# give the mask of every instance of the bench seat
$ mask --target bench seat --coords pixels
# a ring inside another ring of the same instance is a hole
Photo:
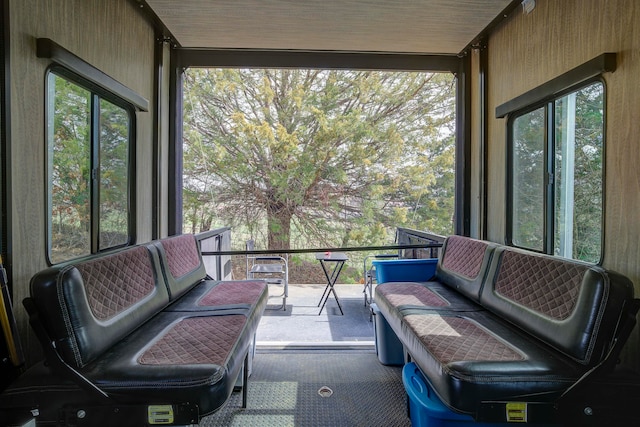
[[[404,314],[402,335],[404,344],[412,359],[429,379],[441,400],[458,412],[473,414],[478,413],[480,403],[484,401],[508,401],[545,402],[554,401],[585,372],[584,368],[537,340],[523,333],[516,328],[485,311],[466,313],[444,313],[407,310]]]
[[[207,314],[203,316],[173,312],[162,312],[104,353],[97,359],[79,369],[82,375],[117,401],[129,403],[168,402],[183,401],[197,403],[200,414],[208,414],[220,408],[231,394],[253,339],[253,332],[249,327],[246,313]]]
[[[168,411],[186,412],[181,419],[187,424],[197,423],[201,417],[217,410],[227,401],[242,375],[243,405],[246,405],[247,380],[257,327],[267,303],[268,289],[265,281],[215,281],[207,276],[197,241],[193,235],[180,235],[52,267],[37,274],[31,279],[31,296],[24,301],[32,324],[45,351],[46,365],[33,367],[37,372],[49,371],[47,376],[39,379],[29,372],[3,393],[3,400],[26,410],[34,401],[38,402],[39,422],[49,421],[81,411],[84,417],[73,422],[100,420],[103,413],[119,425],[141,425],[137,415],[160,405],[161,413]],[[138,411],[132,419],[124,407],[132,407]]]
[[[511,402],[525,402],[531,405],[543,404],[553,408],[569,389],[596,370],[604,373],[612,371],[619,351],[635,321],[639,301],[633,299],[633,285],[627,278],[598,266],[521,250],[459,236],[451,236],[445,241],[434,279],[423,283],[395,282],[382,283],[377,286],[375,300],[381,312],[402,343],[409,357],[420,369],[444,404],[454,411],[484,419],[487,410]],[[490,421],[504,422],[501,416]]]

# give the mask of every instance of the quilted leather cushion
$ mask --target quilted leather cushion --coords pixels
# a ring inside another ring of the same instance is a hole
[[[427,315],[420,315],[408,314],[404,319],[408,326],[437,360],[444,365],[454,362],[463,361],[503,361],[524,360],[524,356],[513,349],[486,330],[467,318],[450,316],[443,316],[435,314]]]
[[[194,364],[207,364],[224,365],[240,335],[247,320],[245,315],[229,315],[225,316],[197,317],[185,318],[176,324],[147,350],[139,357],[139,363],[145,365],[171,365]]]
[[[117,315],[152,293],[155,288],[155,278],[148,250],[143,247],[137,247],[130,250],[81,263],[76,266],[82,276],[90,308],[95,317],[101,320],[107,320]]]
[[[139,327],[141,322],[156,314],[170,302],[157,259],[148,247],[138,246],[107,255],[99,255],[86,261],[78,261],[72,264],[55,266],[37,273],[31,280],[31,296],[36,305],[44,326],[66,362],[75,367],[84,366]]]
[[[235,304],[240,304],[255,305],[265,290],[266,282],[260,280],[256,281],[247,280],[249,281],[232,281],[222,282],[213,288],[198,301],[197,306],[215,306]]]
[[[465,312],[483,310],[483,308],[469,299],[449,287],[438,282],[431,281],[422,283],[408,282],[389,282],[378,285],[375,289],[375,301],[381,313],[397,335],[404,321],[405,312],[410,311],[457,312]]]
[[[446,250],[443,254],[442,266],[451,272],[456,273],[469,279],[476,279],[480,273],[485,253],[488,243],[467,238],[460,236],[450,236],[447,240]]]
[[[478,301],[481,289],[494,249],[496,245],[492,243],[454,235],[447,238],[443,247],[441,259],[436,270],[436,279],[440,282],[456,290],[474,301]]]
[[[253,316],[257,314],[261,315],[268,300],[268,287],[265,281],[256,280],[223,281],[209,280],[203,280],[173,303],[164,309],[164,311],[175,312],[216,312],[222,310],[240,310]]]
[[[420,284],[408,282],[389,282],[376,287],[376,294],[386,299],[391,306],[416,306],[439,307],[444,307],[450,304],[439,295],[428,288]]]
[[[195,237],[189,234],[172,237],[162,240],[162,245],[166,254],[167,261],[169,270],[173,278],[179,278],[199,268],[201,261]]]
[[[483,306],[574,359],[586,365],[592,365],[601,360],[611,342],[625,299],[632,298],[632,286],[628,279],[598,267],[571,260],[504,247],[495,250],[480,301]]]
[[[559,320],[563,320],[570,316],[576,305],[582,279],[588,267],[584,265],[553,258],[532,256],[524,253],[510,251],[504,253],[498,277],[495,284],[495,291],[509,300],[549,317]]]
[[[157,248],[164,275],[168,288],[171,299],[175,300],[203,280],[207,275],[205,267],[201,257],[198,245],[194,235],[190,234],[185,234],[166,238],[158,241],[153,242],[150,246]]]

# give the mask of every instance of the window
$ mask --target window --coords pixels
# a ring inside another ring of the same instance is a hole
[[[49,198],[48,209],[49,217],[48,246],[50,262],[55,263],[115,247],[127,245],[132,239],[131,208],[132,182],[130,168],[131,163],[133,118],[132,108],[116,97],[111,97],[63,69],[53,69],[47,75],[48,165]]]
[[[604,102],[604,84],[600,81],[595,81],[563,95],[547,100],[544,104],[514,116],[509,122],[509,201],[508,230],[510,243],[516,246],[565,257],[595,263],[600,261],[602,253],[603,212]]]
[[[183,84],[182,206],[184,231],[194,232],[232,224],[235,233],[263,241],[260,246],[271,249],[365,245],[377,245],[392,240],[396,227],[407,227],[447,235],[453,233],[456,190],[456,107],[457,81],[454,74],[441,72],[296,68],[193,68],[185,70]]]

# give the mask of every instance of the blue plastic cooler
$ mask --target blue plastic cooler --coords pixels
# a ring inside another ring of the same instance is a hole
[[[413,282],[428,281],[434,276],[436,269],[438,258],[431,258],[429,259],[405,259],[383,260],[376,260],[372,261],[376,271],[376,280],[378,284],[388,282],[397,282],[402,281]]]
[[[525,421],[515,422],[476,422],[471,415],[458,413],[454,412],[444,405],[422,373],[415,363],[411,362],[406,364],[403,369],[402,377],[404,386],[408,396],[410,416],[412,427],[512,427],[518,425],[534,427],[559,427],[559,425],[553,424],[529,423]]]
[[[403,383],[409,399],[410,416],[412,427],[480,427],[501,426],[505,424],[482,423],[476,422],[471,415],[455,413],[445,406],[435,393],[414,362],[405,365],[403,369]]]
[[[376,353],[380,362],[385,365],[403,365],[405,360],[403,346],[401,342],[378,308],[377,304],[371,303],[370,307],[373,318],[374,327],[375,345]]]

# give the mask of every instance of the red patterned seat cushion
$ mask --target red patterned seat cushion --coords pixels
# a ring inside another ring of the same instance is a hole
[[[263,292],[267,284],[263,281],[229,281],[222,282],[213,288],[198,301],[197,306],[216,306],[234,304],[247,304],[252,305],[256,303]]]
[[[166,254],[168,266],[171,274],[173,278],[177,279],[199,268],[201,262],[197,244],[193,235],[187,234],[173,237],[162,240],[162,246]]]
[[[437,314],[421,315],[414,315],[410,314],[404,318],[405,322],[414,333],[423,343],[432,355],[442,364],[448,364],[452,362],[467,361],[505,361],[524,360],[524,356],[497,338],[488,331],[469,319],[451,316],[442,316]]]
[[[463,276],[469,279],[476,279],[480,273],[488,243],[471,239],[460,236],[451,236],[447,239],[446,250],[443,256],[442,265],[445,269]]]
[[[145,365],[173,365],[196,364],[209,364],[224,365],[241,333],[247,319],[245,315],[228,315],[224,316],[194,317],[184,319],[177,323],[139,357],[139,363]]]
[[[107,320],[122,312],[153,292],[155,288],[155,277],[148,250],[144,247],[137,247],[119,253],[81,263],[76,266],[82,276],[90,308],[95,317],[100,320]]]
[[[495,292],[521,305],[558,320],[563,320],[569,317],[575,308],[580,288],[587,266],[564,260],[545,257],[536,257],[526,254],[513,251],[506,251],[503,255],[499,273],[495,285]]]
[[[405,282],[390,282],[376,287],[376,293],[386,298],[389,304],[396,307],[405,305],[412,306],[444,307],[450,304],[440,296],[428,288],[417,283]]]

